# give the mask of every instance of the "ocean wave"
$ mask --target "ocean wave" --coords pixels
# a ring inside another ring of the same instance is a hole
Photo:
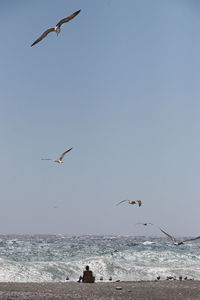
[[[118,237],[112,238],[104,236],[103,238],[90,236],[84,237],[46,236],[44,237],[23,237],[11,239],[7,238],[1,238],[0,271],[0,281],[30,282],[65,281],[66,275],[72,280],[77,280],[82,273],[86,265],[89,265],[98,281],[102,275],[106,282],[111,275],[114,280],[154,280],[159,275],[163,280],[168,276],[186,276],[200,280],[200,256],[199,243],[196,242],[178,247],[168,243],[166,240],[125,237]]]
[[[151,241],[146,241],[142,243],[144,244],[142,245],[151,245],[156,243]]]

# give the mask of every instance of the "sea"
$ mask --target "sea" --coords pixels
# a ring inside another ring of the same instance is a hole
[[[167,276],[176,276],[177,280],[180,275],[189,279],[200,280],[200,240],[192,241],[180,246],[175,246],[168,238],[144,237],[122,236],[93,236],[95,235],[83,236],[53,235],[0,235],[0,282],[65,282],[67,277],[72,281],[77,281],[87,264],[93,272],[98,282],[102,276],[104,281],[109,281],[109,278],[114,281],[118,280],[123,281],[155,280],[158,275],[162,279],[166,279]]]

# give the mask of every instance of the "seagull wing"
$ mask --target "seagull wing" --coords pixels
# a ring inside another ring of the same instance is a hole
[[[193,238],[182,241],[183,243],[189,241],[200,239],[200,236]]]
[[[62,19],[63,20],[60,20],[56,26],[60,27],[63,23],[67,23],[68,22],[78,15],[79,14],[81,10],[79,10],[75,12],[74,13],[67,17]]]
[[[141,200],[135,200],[138,202],[139,208],[141,206],[142,202]]]
[[[124,202],[127,202],[129,200],[123,200],[118,203],[115,205],[118,205]]]
[[[41,160],[54,160],[56,159],[46,158],[41,158]]]
[[[44,38],[51,32],[55,31],[55,29],[54,28],[50,28],[48,29],[44,32],[42,34],[31,46],[32,47],[33,46],[39,42]]]
[[[160,228],[159,228],[162,232],[170,238],[173,242],[177,243],[177,240],[172,236]]]
[[[66,154],[67,153],[73,149],[71,148],[69,149],[63,153],[62,154],[59,159],[60,160],[62,161],[64,157]]]

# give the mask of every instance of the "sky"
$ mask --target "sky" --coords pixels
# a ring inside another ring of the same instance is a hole
[[[1,145],[0,166],[1,198],[0,223],[0,234],[98,234],[160,236],[160,231],[155,227],[135,226],[136,222],[151,222],[176,236],[192,236],[199,235],[200,187],[200,81],[199,77],[200,65],[200,4],[198,0],[107,0],[103,1],[85,0],[33,0],[1,0],[0,5],[1,44],[0,51],[0,132]],[[43,31],[56,25],[57,21],[80,9],[81,13],[71,21],[61,27],[61,32],[58,37],[53,32],[34,47],[29,47]],[[70,147],[74,149],[65,156],[62,166],[50,161],[42,161],[41,158],[57,157]],[[123,204],[116,206],[123,199],[142,199],[142,206]]]

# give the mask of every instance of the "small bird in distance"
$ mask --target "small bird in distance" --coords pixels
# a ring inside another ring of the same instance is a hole
[[[178,241],[171,235],[166,232],[160,228],[159,228],[161,231],[162,232],[166,235],[173,241],[174,245],[181,245],[188,241],[192,241],[195,240],[200,239],[200,236],[194,238],[188,239],[182,241]]]
[[[150,223],[136,223],[136,225],[144,225],[145,226],[149,225],[153,225],[155,224],[148,222]]]
[[[64,18],[58,22],[56,26],[52,28],[50,28],[43,32],[39,38],[31,45],[31,47],[38,43],[43,39],[51,32],[56,32],[57,36],[60,33],[61,29],[60,30],[61,25],[68,22],[78,15],[79,14],[81,10],[79,10],[75,12],[69,16],[65,18]]]
[[[140,200],[123,200],[116,204],[117,205],[118,205],[122,203],[126,202],[132,205],[136,204],[137,202],[139,206],[140,207],[142,203],[142,201]]]
[[[51,160],[55,162],[60,164],[63,163],[63,159],[66,154],[73,149],[71,148],[67,150],[68,151],[63,152],[61,156],[57,159],[47,158],[43,158],[40,160]]]

